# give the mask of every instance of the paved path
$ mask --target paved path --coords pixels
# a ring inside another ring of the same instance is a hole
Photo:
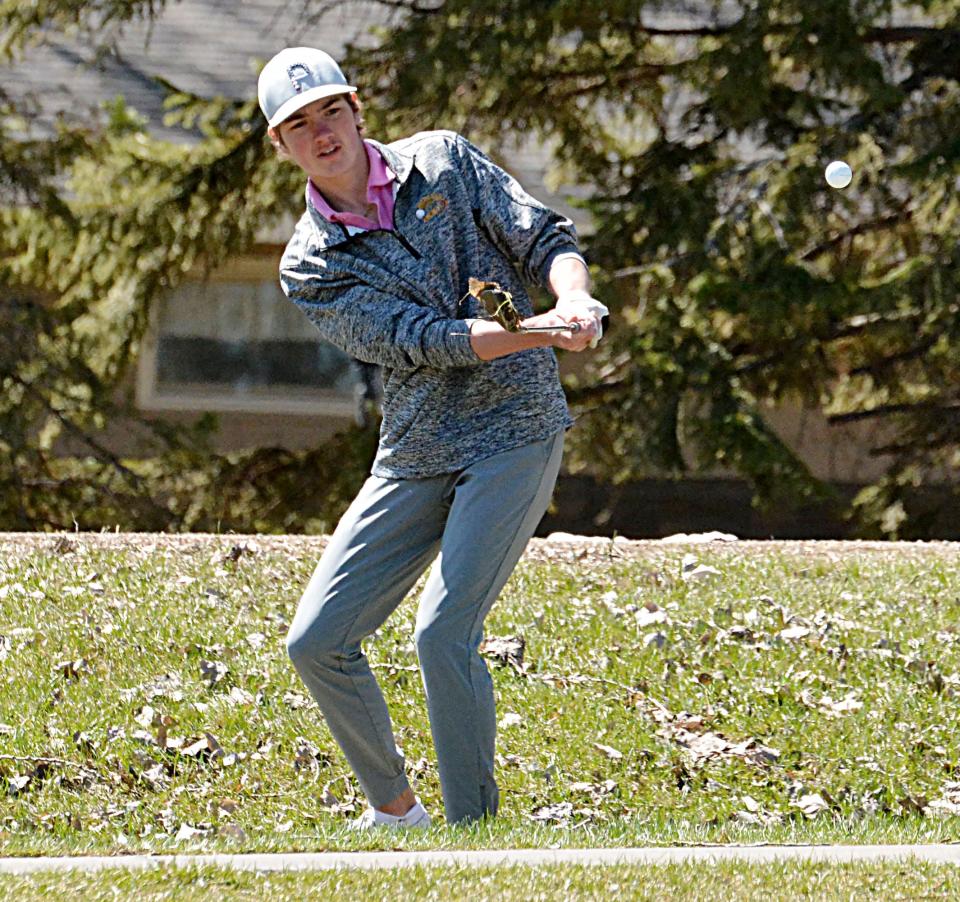
[[[494,866],[521,864],[530,866],[565,864],[589,865],[628,864],[662,864],[674,862],[713,862],[732,859],[760,862],[789,859],[838,862],[883,860],[912,858],[926,861],[960,864],[960,845],[946,844],[921,845],[719,846],[628,848],[618,849],[530,849],[459,851],[359,852],[230,854],[141,855],[0,858],[0,873],[22,874],[40,871],[73,870],[95,871],[105,868],[143,869],[148,867],[213,865],[260,871],[298,870],[327,870],[339,868],[373,869],[431,865]]]

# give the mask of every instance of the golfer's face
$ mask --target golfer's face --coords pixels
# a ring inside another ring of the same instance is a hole
[[[356,166],[365,164],[365,151],[358,130],[358,114],[349,106],[346,94],[314,101],[297,111],[276,128],[282,138],[290,156],[315,183],[342,176]]]

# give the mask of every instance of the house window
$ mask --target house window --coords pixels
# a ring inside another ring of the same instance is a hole
[[[349,357],[323,340],[303,313],[283,296],[275,280],[250,282],[232,281],[191,282],[182,286],[159,303],[155,321],[140,357],[138,404],[143,409],[200,410],[353,416],[355,411],[354,388],[358,377]]]

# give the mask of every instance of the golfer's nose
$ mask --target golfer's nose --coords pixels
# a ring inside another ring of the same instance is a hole
[[[313,125],[313,137],[315,141],[326,141],[332,134],[331,128],[324,122],[320,120]]]

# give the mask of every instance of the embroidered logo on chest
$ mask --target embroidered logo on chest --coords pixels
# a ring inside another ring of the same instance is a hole
[[[448,205],[447,199],[440,194],[434,193],[423,197],[417,205],[416,215],[419,220],[425,223],[430,221],[445,210]]]

